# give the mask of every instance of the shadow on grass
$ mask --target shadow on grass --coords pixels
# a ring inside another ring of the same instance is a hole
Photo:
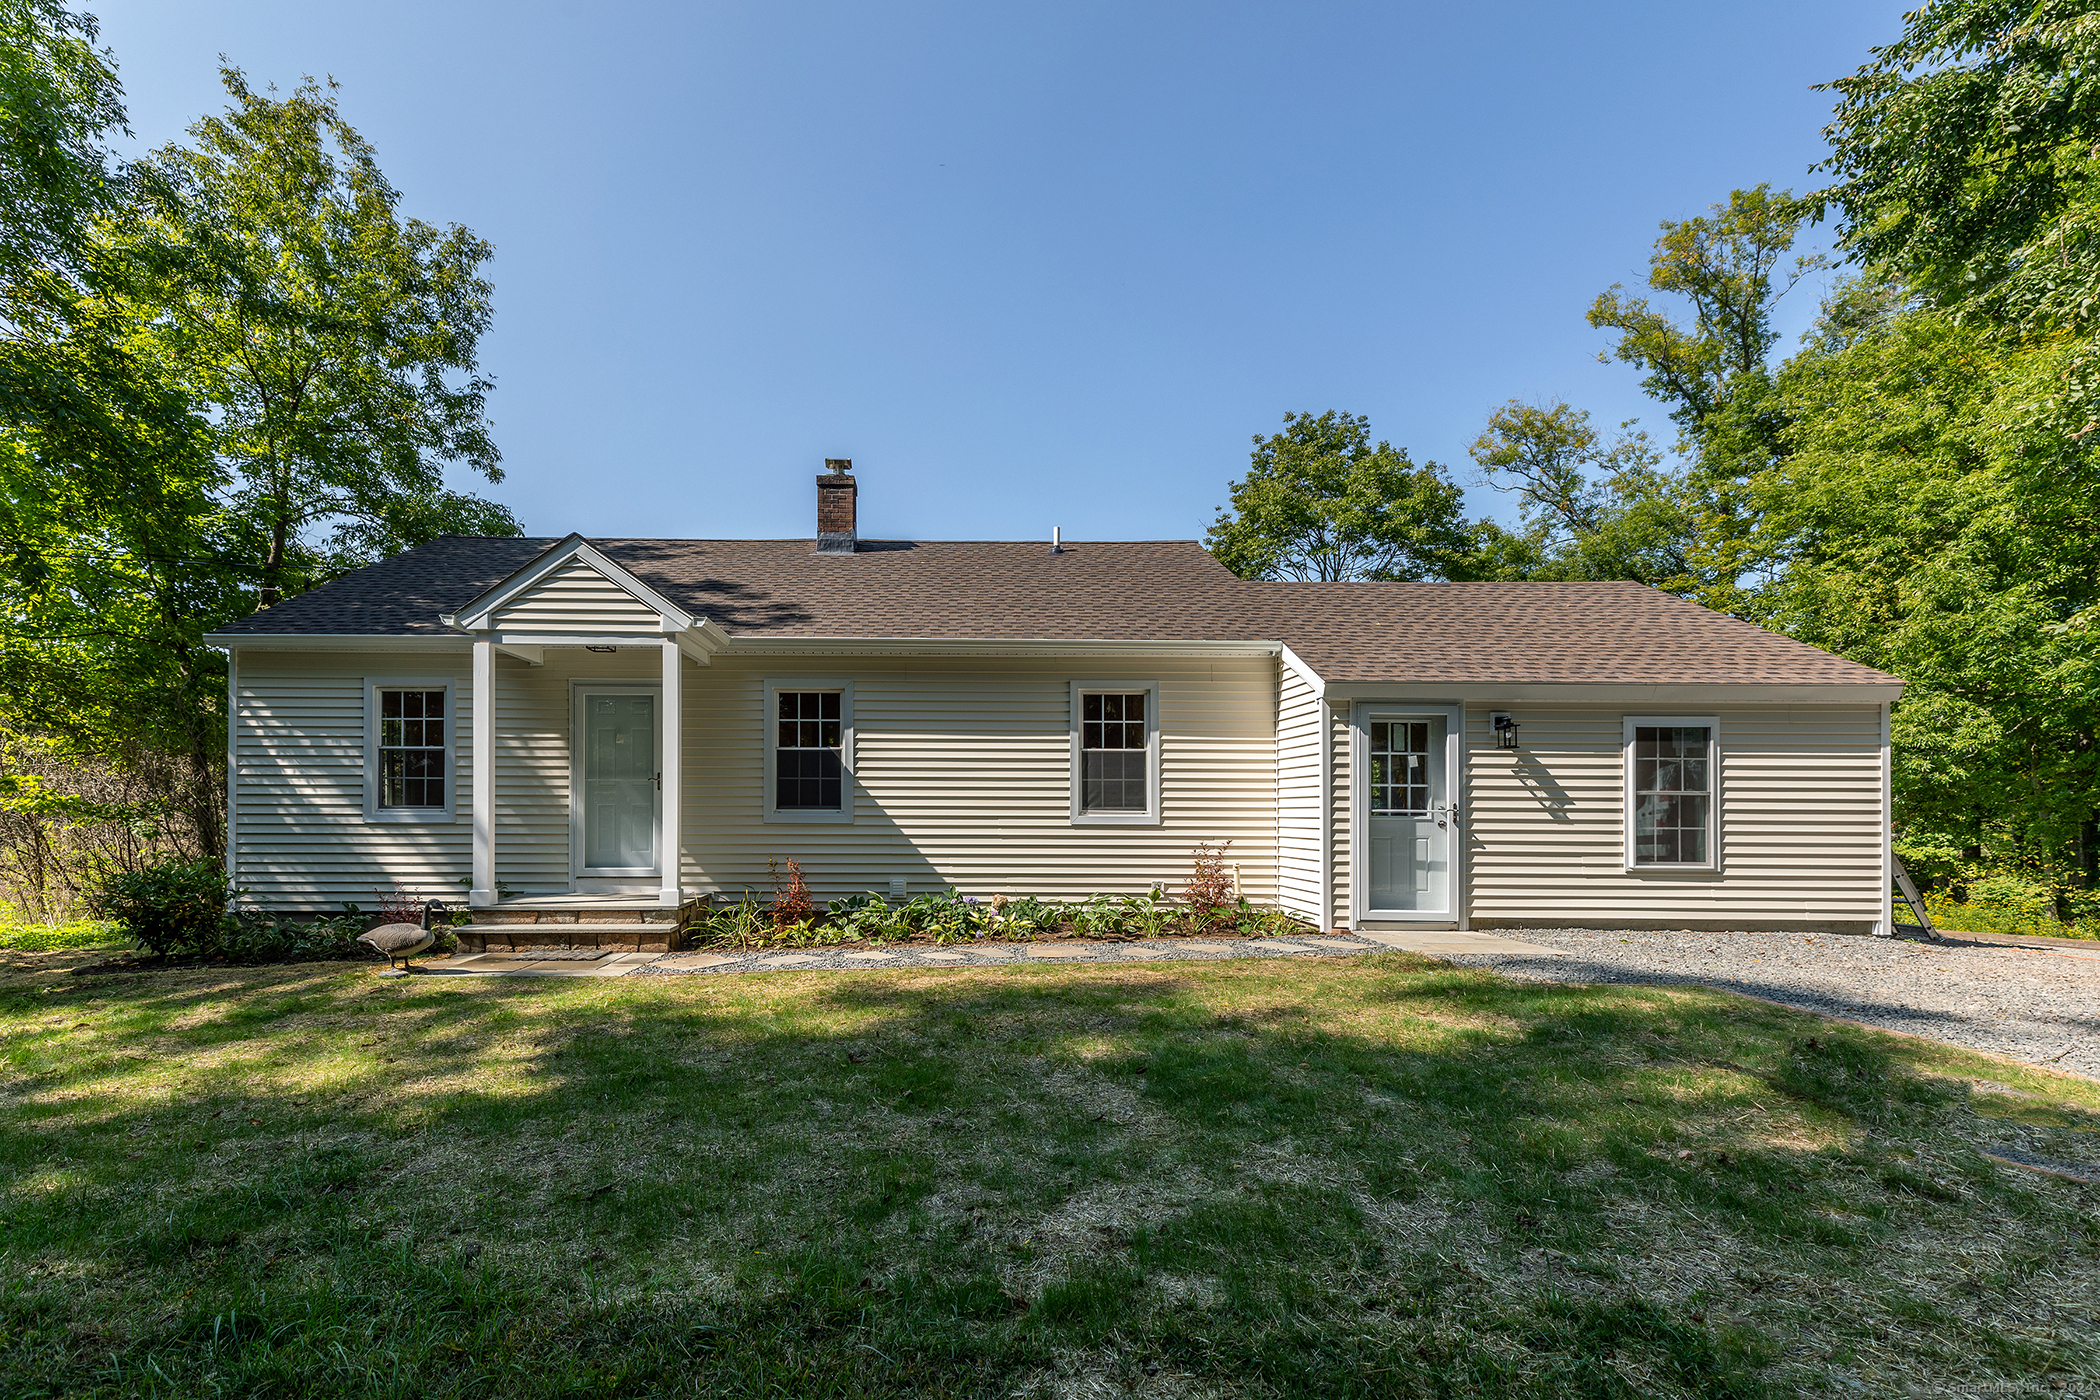
[[[1139,1387],[1161,1373],[1250,1380],[1284,1394],[1635,1394],[1765,1393],[1777,1345],[1758,1328],[1705,1323],[1692,1303],[1637,1288],[1643,1239],[1616,1222],[1630,1200],[1768,1258],[1813,1248],[1825,1270],[1872,1269],[1875,1242],[1998,1189],[1981,1157],[1955,1182],[1896,1158],[1961,1097],[1951,1082],[1918,1073],[1920,1049],[1710,994],[1525,984],[1388,955],[1343,965],[1069,968],[741,981],[377,984],[334,968],[267,979],[229,1003],[230,972],[204,985],[87,988],[111,1027],[86,1054],[50,1029],[11,1042],[1,1163],[7,1173],[4,1377],[10,1394],[985,1394],[1086,1361],[1105,1384]],[[188,1055],[205,1061],[172,1105],[137,1094],[142,1065]],[[1795,1126],[1762,1136],[1737,1118],[1777,1110]],[[1146,1189],[1172,1197],[1155,1210],[1109,1208]],[[52,996],[0,1010],[49,1017]],[[2008,1367],[2047,1366],[2011,1344]]]

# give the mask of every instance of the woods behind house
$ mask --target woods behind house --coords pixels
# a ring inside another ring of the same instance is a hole
[[[2091,4],[1945,0],[1911,13],[1899,39],[1829,86],[1828,159],[1801,192],[1751,183],[1696,218],[1662,223],[1645,287],[1605,289],[1587,311],[1604,355],[1636,372],[1670,426],[1599,425],[1578,404],[1510,402],[1489,414],[1471,451],[1471,479],[1512,496],[1511,522],[1469,519],[1452,470],[1375,439],[1368,421],[1342,412],[1292,414],[1257,446],[1208,538],[1219,558],[1249,577],[1637,579],[1903,676],[1909,688],[1893,719],[1901,850],[1946,895],[1982,894],[2070,923],[2100,912],[2100,687],[2094,638],[2100,591],[2094,448],[2100,443],[2100,102]],[[328,83],[279,92],[225,68],[226,107],[140,159],[112,153],[126,122],[118,73],[91,20],[53,0],[0,0],[0,862],[20,913],[58,919],[98,875],[161,857],[212,858],[222,849],[225,665],[200,639],[216,625],[439,534],[517,534],[509,511],[450,482],[503,480],[478,353],[493,312],[486,240],[410,217]],[[1808,335],[1784,346],[1773,320],[1783,297],[1823,299]],[[1833,257],[1798,253],[1819,227]]]

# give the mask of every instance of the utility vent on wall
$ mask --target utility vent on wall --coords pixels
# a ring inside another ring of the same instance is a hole
[[[907,892],[907,881],[903,878],[892,878],[889,882],[889,899],[893,901],[905,901]]]

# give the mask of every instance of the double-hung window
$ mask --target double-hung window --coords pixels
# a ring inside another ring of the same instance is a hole
[[[1157,687],[1149,684],[1115,687],[1073,686],[1073,783],[1072,816],[1075,821],[1097,823],[1150,823],[1158,821],[1159,800]]]
[[[1630,870],[1713,870],[1718,868],[1718,779],[1717,724],[1711,719],[1629,718],[1625,723],[1626,798],[1628,815],[1626,864]]]
[[[444,681],[372,681],[368,682],[367,783],[366,817],[373,820],[428,820],[449,818],[453,799],[450,688]]]
[[[852,811],[852,716],[850,687],[784,682],[769,684],[766,691],[768,762],[767,814],[769,819],[849,821]]]

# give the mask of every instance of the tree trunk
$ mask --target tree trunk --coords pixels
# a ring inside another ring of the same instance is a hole
[[[287,533],[285,524],[281,515],[272,523],[270,548],[264,564],[263,578],[258,594],[258,608],[268,608],[281,600],[282,594],[279,586],[279,575],[284,559]]]

